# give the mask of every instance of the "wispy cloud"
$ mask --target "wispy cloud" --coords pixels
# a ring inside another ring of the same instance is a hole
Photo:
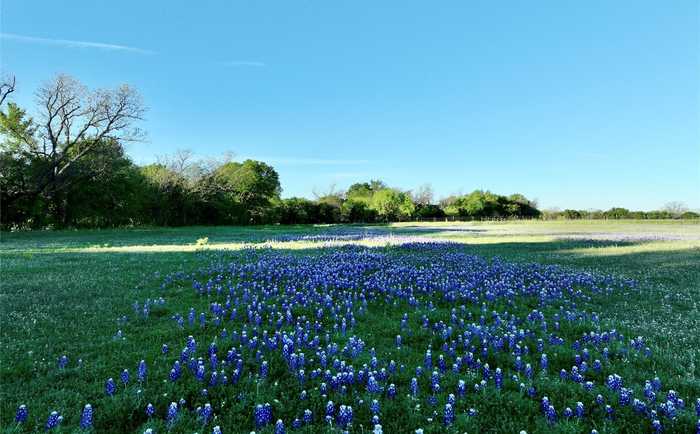
[[[271,164],[290,165],[303,165],[326,166],[362,165],[370,163],[370,160],[358,159],[333,159],[311,158],[299,158],[293,157],[289,158],[283,157],[263,157],[258,156],[254,157],[241,157],[241,159],[247,159],[247,158],[259,160],[267,162]]]
[[[221,66],[236,67],[264,67],[267,65],[263,62],[257,61],[234,60],[232,61],[227,61],[221,62]]]
[[[67,48],[81,48],[96,49],[110,51],[116,51],[129,52],[139,54],[155,54],[155,52],[150,50],[134,47],[122,45],[94,42],[59,39],[37,37],[7,33],[0,33],[0,38],[3,39],[27,43],[59,46]]]

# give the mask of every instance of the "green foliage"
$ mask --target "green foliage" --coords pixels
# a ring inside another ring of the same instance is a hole
[[[645,220],[670,219],[693,219],[700,218],[700,214],[690,211],[686,211],[682,213],[674,213],[668,210],[638,211],[633,211],[620,207],[614,207],[606,211],[596,210],[582,210],[566,209],[562,211],[554,210],[547,210],[542,213],[542,218],[546,220],[567,219],[565,220],[586,219],[592,220],[605,219],[610,219],[617,220],[622,219]]]
[[[409,219],[412,215],[415,209],[415,205],[408,194],[395,189],[383,188],[374,192],[370,204],[370,208],[375,210],[380,220],[385,221],[399,221]]]
[[[533,203],[520,194],[515,194],[508,197],[495,194],[488,191],[476,190],[467,195],[448,198],[443,205],[446,215],[469,219],[492,218],[511,218],[534,217],[539,216],[539,212]]]

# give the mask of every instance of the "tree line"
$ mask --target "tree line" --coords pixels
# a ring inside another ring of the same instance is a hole
[[[543,219],[550,220],[564,219],[569,220],[592,219],[633,219],[638,220],[661,219],[696,219],[700,218],[700,213],[688,210],[682,203],[674,202],[669,202],[662,210],[642,211],[635,211],[620,207],[614,207],[607,210],[577,210],[573,209],[557,210],[546,210],[542,211],[541,215]]]
[[[455,195],[436,202],[429,184],[410,192],[393,188],[378,180],[353,184],[345,191],[320,194],[313,200],[302,198],[281,198],[282,190],[278,173],[266,162],[251,160],[236,162],[229,156],[209,160],[195,159],[191,152],[183,151],[159,158],[157,163],[140,166],[133,163],[124,150],[125,144],[142,140],[144,135],[138,124],[143,118],[145,108],[138,92],[126,85],[113,89],[90,90],[72,77],[60,75],[41,86],[36,93],[37,108],[34,117],[8,98],[15,90],[15,78],[0,81],[0,224],[3,229],[24,228],[97,227],[141,225],[176,226],[185,225],[342,223],[401,221],[419,219],[552,218],[584,218],[577,211],[567,210],[556,215],[542,213],[535,202],[520,194],[505,196],[480,190],[464,195]]]

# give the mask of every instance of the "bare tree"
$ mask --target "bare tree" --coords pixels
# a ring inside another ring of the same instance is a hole
[[[432,203],[434,198],[434,194],[432,186],[429,184],[423,184],[416,189],[415,192],[412,192],[412,197],[414,202],[419,205],[428,205]]]
[[[39,108],[36,122],[30,119],[23,124],[8,125],[6,131],[17,145],[17,152],[42,161],[42,170],[31,190],[18,192],[17,196],[47,194],[51,197],[68,183],[64,175],[74,164],[97,150],[100,146],[109,143],[119,146],[126,142],[137,141],[143,139],[143,133],[136,125],[143,117],[145,109],[140,96],[135,90],[125,84],[113,90],[101,89],[91,91],[72,77],[65,75],[59,75],[38,89],[36,99]]]
[[[324,198],[332,197],[336,196],[340,196],[340,192],[336,189],[337,187],[335,182],[331,182],[326,192],[319,191],[315,186],[312,190],[312,193],[316,200],[320,200]]]
[[[182,177],[184,179],[193,184],[205,177],[211,175],[220,167],[234,160],[235,154],[231,151],[227,151],[219,156],[199,158],[189,149],[178,149],[172,154],[162,155],[158,156],[156,162]]]
[[[16,79],[13,75],[12,77],[4,77],[0,83],[0,107],[2,104],[9,95],[15,91]]]
[[[685,212],[689,210],[685,203],[678,201],[673,201],[666,204],[663,209],[668,212],[673,216],[677,218],[681,216]]]

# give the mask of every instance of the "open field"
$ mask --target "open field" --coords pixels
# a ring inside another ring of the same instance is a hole
[[[668,432],[696,432],[696,401],[700,396],[700,223],[611,221],[538,222],[503,223],[406,223],[390,225],[224,227],[3,233],[0,248],[1,291],[0,424],[5,432],[42,431],[51,410],[60,412],[64,432],[78,431],[84,404],[92,404],[96,432],[210,432],[218,424],[224,433],[273,432],[279,418],[288,432],[372,432],[374,414],[386,433],[431,432],[651,432],[654,419]],[[26,403],[29,415],[25,424],[15,424],[16,408]],[[168,418],[169,405],[182,399],[175,416]],[[138,380],[138,361],[146,362],[147,374]],[[107,395],[105,382],[113,377],[116,391]],[[256,405],[270,403],[271,420]],[[195,409],[211,403],[212,415]],[[146,416],[147,403],[154,404],[154,416]],[[130,374],[126,384],[119,377],[125,368]],[[583,405],[579,418],[576,403]]]

